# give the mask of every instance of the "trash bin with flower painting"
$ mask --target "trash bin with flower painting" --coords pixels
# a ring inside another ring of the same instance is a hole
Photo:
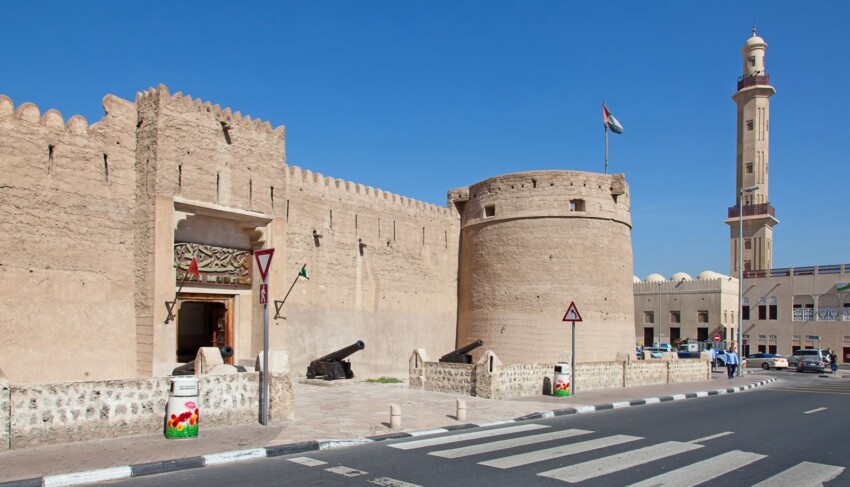
[[[165,438],[197,438],[199,429],[199,379],[194,377],[170,377],[170,391],[166,409]]]
[[[570,364],[566,363],[557,363],[555,366],[555,383],[553,393],[554,396],[565,397],[570,395],[570,382],[571,378],[570,369]]]

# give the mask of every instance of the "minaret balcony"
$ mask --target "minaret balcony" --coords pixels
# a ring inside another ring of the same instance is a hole
[[[775,208],[769,203],[762,203],[764,204],[744,205],[743,208],[743,217],[756,216],[766,216],[775,217]],[[727,218],[736,218],[740,217],[739,206],[728,207],[728,214]]]
[[[760,85],[765,86],[770,86],[769,73],[765,73],[763,74],[757,74],[745,77],[742,76],[738,78],[737,85],[738,91],[748,87]]]

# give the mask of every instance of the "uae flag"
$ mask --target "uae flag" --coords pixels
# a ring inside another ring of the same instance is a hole
[[[603,101],[603,122],[606,129],[610,129],[611,131],[617,134],[623,134],[623,127],[609,111]]]

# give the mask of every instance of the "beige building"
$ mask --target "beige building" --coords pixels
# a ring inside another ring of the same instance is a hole
[[[742,49],[743,72],[737,83],[738,90],[732,97],[737,106],[736,206],[728,208],[726,223],[730,226],[730,274],[733,278],[704,272],[692,281],[681,272],[667,280],[655,273],[643,281],[635,278],[635,328],[637,343],[670,343],[679,338],[711,339],[718,332],[724,340],[737,341],[739,258],[743,268],[741,311],[742,345],[744,354],[763,352],[787,355],[800,348],[831,348],[843,363],[850,362],[850,275],[846,264],[772,269],[773,227],[779,223],[768,197],[770,97],[775,93],[765,67],[766,42],[754,32]],[[739,245],[743,237],[743,250]]]
[[[91,125],[80,116],[69,117],[0,96],[0,311],[0,369],[13,383],[163,376],[193,357],[201,346],[232,346],[232,364],[252,366],[263,347],[264,315],[261,294],[268,297],[269,349],[289,352],[293,374],[301,375],[310,361],[362,339],[366,348],[350,357],[355,375],[406,375],[411,351],[420,347],[439,357],[479,335],[506,361],[543,362],[568,346],[568,330],[559,318],[573,298],[587,317],[582,346],[593,347],[595,359],[612,359],[630,348],[632,316],[628,280],[632,272],[629,197],[623,176],[557,171],[502,176],[450,193],[451,204],[443,208],[286,164],[285,129],[160,87],[139,93],[134,103],[108,94],[103,100],[104,118]],[[266,289],[254,262],[255,250],[274,249]],[[516,278],[524,265],[535,269],[538,291],[534,294]],[[193,258],[199,262],[199,278],[187,274]],[[306,262],[310,281],[296,277]],[[588,236],[609,242],[604,249]],[[618,255],[617,264],[607,264],[609,255]]]
[[[649,347],[661,343],[673,344],[679,341],[696,341],[702,344],[713,343],[715,335],[720,335],[721,345],[734,338],[737,325],[738,291],[738,279],[705,270],[694,279],[684,272],[674,273],[669,280],[658,274],[652,274],[644,280],[634,277],[634,296],[636,344]]]

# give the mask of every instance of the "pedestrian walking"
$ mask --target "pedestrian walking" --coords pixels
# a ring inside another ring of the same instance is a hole
[[[832,373],[834,374],[836,373],[838,369],[837,358],[836,354],[833,352],[830,356],[830,361]]]
[[[728,378],[732,379],[734,376],[739,364],[739,359],[735,351],[735,347],[731,345],[726,354],[726,362]]]

